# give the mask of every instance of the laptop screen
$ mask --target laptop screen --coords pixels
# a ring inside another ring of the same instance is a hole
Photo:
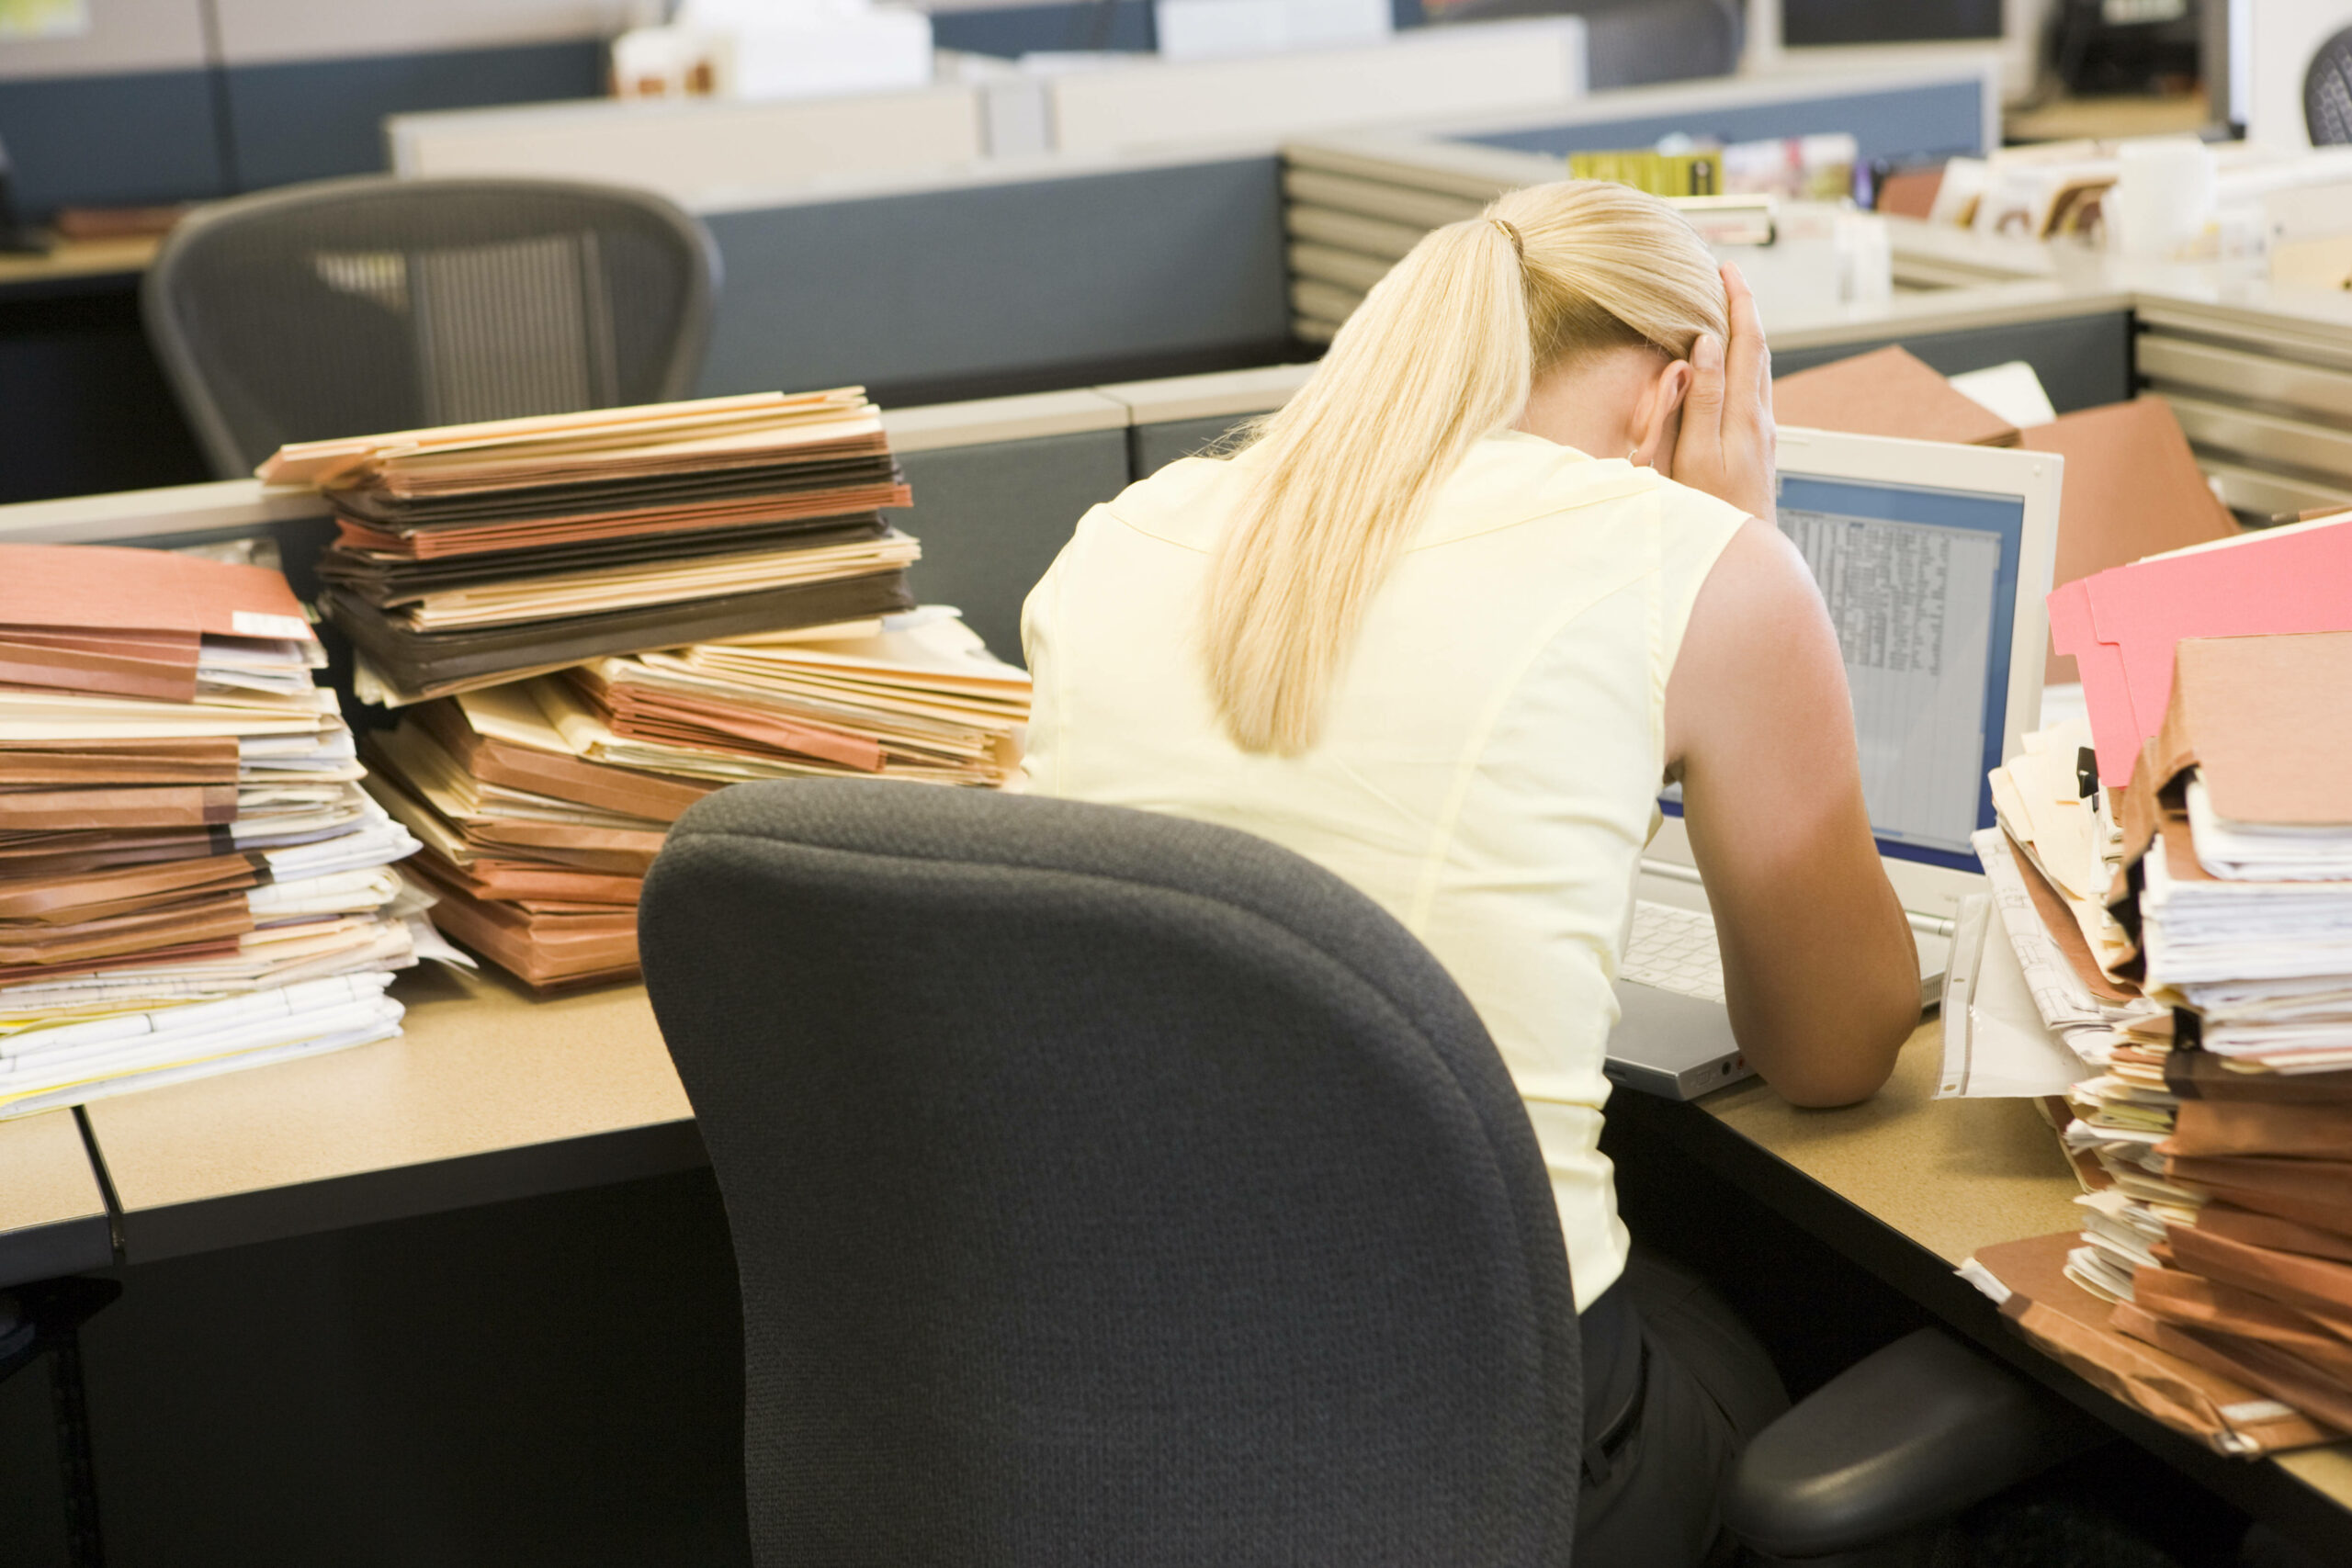
[[[1883,855],[1970,871],[1977,869],[1968,836],[1995,821],[1987,773],[2001,762],[2025,508],[2023,497],[1782,473],[1779,481],[1778,525],[1798,547],[1818,580],[1840,642],[1856,716],[1862,784],[1874,833]]]

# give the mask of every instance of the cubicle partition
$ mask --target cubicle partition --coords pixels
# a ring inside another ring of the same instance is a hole
[[[719,167],[694,204],[719,241],[726,276],[700,390],[711,393],[864,383],[888,406],[946,401],[1263,365],[1313,354],[1293,335],[1279,158],[1272,136],[1179,151],[976,159],[975,99],[952,90],[916,96],[879,164],[771,185],[763,161]],[[0,502],[194,480],[205,473],[139,334],[134,294],[141,258],[93,273],[0,260]],[[1519,114],[1509,125],[1452,120],[1415,138],[1515,133],[1551,124],[1621,126],[1645,116],[1702,113],[1711,95],[1724,96],[1781,134],[1816,128],[1857,90],[1848,77],[1639,89]],[[605,115],[613,106],[581,106],[552,115],[514,110],[515,123],[546,121],[558,141],[638,125],[656,148],[669,135],[742,115],[745,134],[803,112],[799,106],[651,112],[640,121]],[[1557,31],[1514,33],[1498,23],[1489,29],[1448,29],[1438,53],[1533,37],[1557,51]],[[1462,151],[1556,172],[1557,161],[1487,146]],[[505,116],[461,116],[468,136]],[[602,154],[548,172],[594,173]]]
[[[1266,363],[1288,355],[1277,159],[1268,151],[1145,159],[1048,159],[922,182],[876,182],[863,192],[808,194],[786,201],[707,211],[728,275],[699,389],[706,394],[864,383],[888,407],[1087,384],[1096,381]]]

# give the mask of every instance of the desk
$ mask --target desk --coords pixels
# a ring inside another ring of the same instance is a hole
[[[155,235],[115,239],[60,242],[47,254],[0,254],[0,295],[17,298],[51,284],[85,284],[95,279],[136,279],[149,265],[161,242]]]
[[[2352,1443],[2252,1462],[2223,1458],[2127,1410],[2029,1347],[2003,1324],[1992,1303],[1952,1271],[1977,1247],[2079,1227],[2078,1185],[2058,1150],[2055,1135],[2028,1101],[1933,1100],[1939,1068],[1940,1024],[1931,1020],[1906,1043],[1888,1087],[1862,1105],[1829,1111],[1799,1110],[1754,1080],[1683,1106],[1625,1093],[1612,1098],[1609,1114],[1705,1167],[1866,1269],[1933,1314],[2244,1510],[2301,1540],[2323,1561],[2352,1560]]]
[[[500,979],[427,969],[401,977],[395,991],[410,1007],[405,1038],[345,1053],[102,1101],[86,1109],[96,1145],[118,1196],[124,1257],[133,1262],[684,1169],[706,1159],[640,986],[537,1002]],[[1941,1035],[1931,1021],[1905,1044],[1891,1084],[1870,1102],[1836,1111],[1798,1111],[1754,1081],[1688,1106],[1620,1094],[1610,1115],[1708,1168],[2215,1493],[2335,1559],[2352,1552],[2352,1444],[2251,1463],[2221,1458],[2125,1409],[2022,1343],[1953,1269],[1976,1247],[2076,1227],[2075,1183],[2047,1125],[2021,1100],[1933,1100]],[[50,1138],[62,1156],[74,1130],[62,1115],[0,1126],[0,1134]],[[19,1145],[0,1135],[0,1194],[19,1209],[28,1199],[8,1177]],[[91,1200],[68,1190],[50,1203],[62,1214]],[[0,1207],[0,1242],[17,1210]]]
[[[54,1111],[0,1123],[0,1287],[108,1266],[114,1259],[107,1204],[73,1111]]]
[[[103,1100],[85,1108],[95,1141],[117,1197],[124,1258],[130,1263],[671,1172],[707,1163],[685,1099],[655,1026],[644,988],[633,986],[537,1001],[507,981],[425,965],[399,978],[393,994],[409,1008],[403,1038],[336,1054]]]

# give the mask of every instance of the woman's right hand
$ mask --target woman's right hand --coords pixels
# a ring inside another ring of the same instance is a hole
[[[1770,355],[1751,292],[1736,267],[1727,265],[1721,269],[1727,297],[1730,340],[1728,346],[1703,333],[1691,351],[1692,381],[1683,404],[1670,472],[1673,479],[1712,494],[1768,523],[1774,521],[1776,435],[1772,411]]]

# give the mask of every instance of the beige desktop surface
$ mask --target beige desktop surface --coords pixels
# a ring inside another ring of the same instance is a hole
[[[10,1232],[106,1216],[106,1204],[72,1111],[59,1110],[0,1122],[0,1247]]]
[[[434,1163],[689,1119],[692,1111],[668,1057],[641,985],[540,1000],[504,981],[426,965],[397,981],[392,994],[409,1006],[403,1037],[328,1055],[103,1100],[87,1108],[95,1135],[125,1214],[364,1173]]]
[[[91,276],[143,272],[152,261],[161,241],[153,235],[127,238],[59,243],[46,254],[0,254],[0,286]]]
[[[1700,1105],[1716,1119],[1955,1267],[1979,1246],[2079,1228],[2082,1211],[2071,1201],[2080,1190],[2059,1148],[2056,1135],[2029,1101],[2000,1100],[1933,1100],[1939,1072],[1940,1024],[1930,1020],[1905,1043],[1889,1085],[1860,1105],[1833,1111],[1799,1110],[1755,1079],[1708,1097]]]

